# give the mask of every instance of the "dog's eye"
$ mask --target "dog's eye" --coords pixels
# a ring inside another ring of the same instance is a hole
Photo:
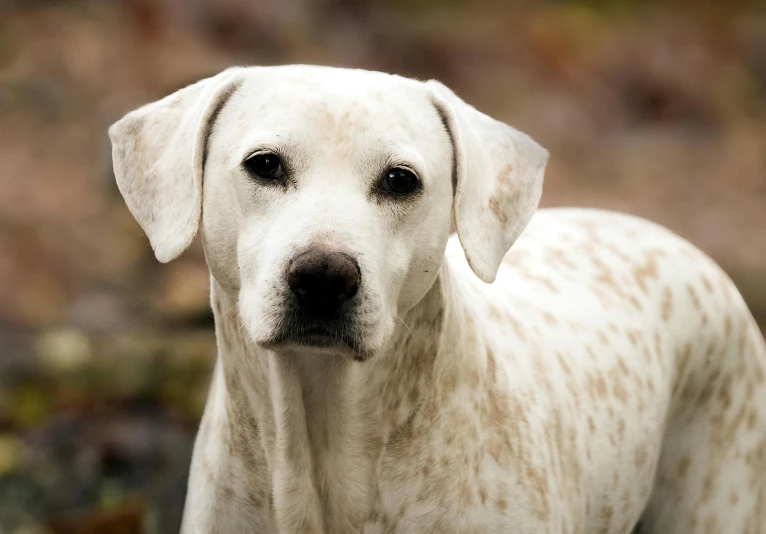
[[[418,184],[416,176],[409,170],[402,168],[391,168],[385,175],[381,183],[381,187],[385,193],[399,196],[406,195],[414,191]]]
[[[282,178],[283,174],[283,168],[279,157],[275,154],[267,153],[265,154],[257,154],[251,157],[244,162],[244,166],[250,174],[265,180],[278,180]]]

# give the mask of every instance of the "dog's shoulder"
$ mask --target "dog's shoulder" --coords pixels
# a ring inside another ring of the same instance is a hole
[[[630,514],[621,512],[614,498],[590,499],[580,489],[592,485],[592,474],[621,465],[613,484],[620,489],[625,511],[640,506],[653,484],[645,467],[656,461],[662,421],[671,402],[669,384],[678,377],[686,353],[704,355],[707,345],[724,339],[748,313],[730,279],[706,255],[669,230],[637,217],[597,210],[555,209],[539,212],[506,257],[494,284],[486,284],[473,277],[455,237],[448,246],[447,256],[457,288],[472,317],[453,327],[465,332],[452,334],[461,341],[444,349],[463,353],[450,355],[450,361],[462,361],[462,391],[455,402],[440,404],[442,429],[437,431],[453,451],[464,436],[472,436],[465,446],[469,452],[455,461],[472,462],[471,453],[482,454],[487,460],[475,462],[479,503],[504,489],[495,484],[494,472],[513,471],[515,483],[508,493],[543,524],[556,523],[553,496],[560,495],[570,510],[597,508],[615,523],[630,520]],[[493,503],[500,514],[504,501]]]

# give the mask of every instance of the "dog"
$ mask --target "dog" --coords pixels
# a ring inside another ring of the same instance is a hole
[[[656,224],[628,215],[588,209],[537,209],[548,153],[529,136],[474,109],[438,81],[423,82],[378,72],[299,65],[295,66],[231,68],[130,113],[110,127],[116,180],[129,209],[143,228],[159,261],[168,262],[188,248],[199,228],[209,269],[218,354],[207,404],[195,443],[182,526],[183,533],[686,533],[766,533],[766,346],[755,321],[733,283],[715,263],[683,239]]]

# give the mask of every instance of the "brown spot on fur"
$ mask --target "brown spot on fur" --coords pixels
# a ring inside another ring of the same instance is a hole
[[[757,366],[754,373],[756,383],[759,384],[763,384],[766,379],[766,371],[765,373],[763,367],[759,366]]]
[[[544,285],[547,289],[553,293],[558,293],[559,291],[558,287],[549,279],[541,276],[530,273],[522,273],[523,276],[529,280],[540,283],[540,284]]]
[[[620,357],[618,361],[618,366],[623,375],[628,376],[629,376],[630,372],[625,362],[624,358]]]
[[[635,451],[635,465],[638,471],[645,465],[648,456],[646,444],[641,444]]]
[[[556,263],[562,265],[564,268],[572,270],[576,269],[576,266],[561,249],[550,249],[545,251],[546,259],[548,263]]]
[[[490,198],[488,203],[489,209],[503,226],[506,227],[513,216],[520,203],[521,189],[514,186],[511,176],[513,172],[513,166],[508,162],[499,172],[496,181],[496,186],[493,194]]]
[[[701,498],[703,502],[709,501],[712,497],[714,492],[715,486],[715,478],[712,473],[708,473],[705,477],[703,481],[702,493]]]
[[[732,402],[731,395],[731,390],[733,377],[729,375],[722,380],[721,387],[718,394],[719,401],[720,401],[723,409],[726,410],[730,407]]]
[[[647,361],[652,361],[653,357],[651,350],[646,346],[645,345],[642,349],[642,353],[644,357]]]
[[[673,308],[672,292],[669,287],[664,287],[661,308],[662,317],[663,321],[667,322],[670,318]]]
[[[613,385],[613,393],[616,398],[623,404],[627,404],[628,395],[626,389],[618,382]]]
[[[622,251],[616,246],[610,243],[605,242],[601,242],[601,245],[623,261],[627,263],[631,262],[631,258]]]
[[[553,326],[557,326],[558,322],[555,316],[549,312],[545,312],[544,311],[543,316],[548,325]]]
[[[612,507],[608,505],[604,505],[601,510],[600,517],[601,515],[601,533],[606,534],[610,533],[612,530],[612,522],[614,511]]]
[[[709,293],[713,293],[713,286],[710,280],[707,276],[703,275],[702,277],[702,281],[703,285],[707,291]]]
[[[487,362],[488,374],[493,384],[496,380],[496,373],[497,367],[495,357],[492,349],[488,347],[487,350]]]
[[[519,338],[524,339],[526,338],[526,333],[524,327],[520,321],[513,316],[509,316],[508,319],[514,329],[514,330]]]
[[[684,377],[687,368],[691,357],[691,352],[692,348],[690,343],[686,343],[680,351],[676,353],[676,358],[678,362],[678,374],[679,380],[677,380],[676,389],[677,389],[681,382],[680,378]]]
[[[651,255],[645,265],[634,269],[633,274],[635,280],[641,290],[644,294],[648,294],[648,287],[646,281],[649,279],[655,279],[658,277],[657,266],[657,261],[655,255]]]
[[[701,308],[701,302],[695,289],[690,283],[686,283],[687,290],[694,305],[697,309]]]
[[[599,375],[596,379],[596,391],[599,397],[606,398],[607,390],[607,386],[605,381],[603,377]]]
[[[467,480],[463,480],[461,485],[459,498],[463,506],[467,507],[473,504],[473,496],[469,484]]]
[[[571,375],[572,371],[570,367],[566,362],[566,361],[564,357],[561,353],[557,353],[557,358],[561,367],[566,375]]]
[[[682,480],[687,476],[691,462],[690,457],[685,455],[678,463],[676,472],[679,479]]]
[[[631,501],[632,501],[630,488],[626,488],[623,493],[622,500],[623,509],[625,510],[629,510],[630,508]]]
[[[609,345],[609,341],[607,336],[601,329],[597,329],[597,336],[599,340],[603,345],[607,346]]]

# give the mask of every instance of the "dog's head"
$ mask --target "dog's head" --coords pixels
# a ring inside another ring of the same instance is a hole
[[[173,260],[188,247],[201,225],[206,258],[214,278],[225,290],[238,298],[240,318],[253,342],[281,351],[299,347],[338,352],[363,360],[381,349],[399,317],[422,298],[437,277],[448,237],[452,213],[470,266],[483,281],[492,282],[503,256],[526,225],[539,201],[547,152],[526,135],[475,110],[438,82],[422,82],[376,72],[303,66],[232,68],[128,114],[110,128],[117,183],[130,209],[146,233],[160,262]]]

